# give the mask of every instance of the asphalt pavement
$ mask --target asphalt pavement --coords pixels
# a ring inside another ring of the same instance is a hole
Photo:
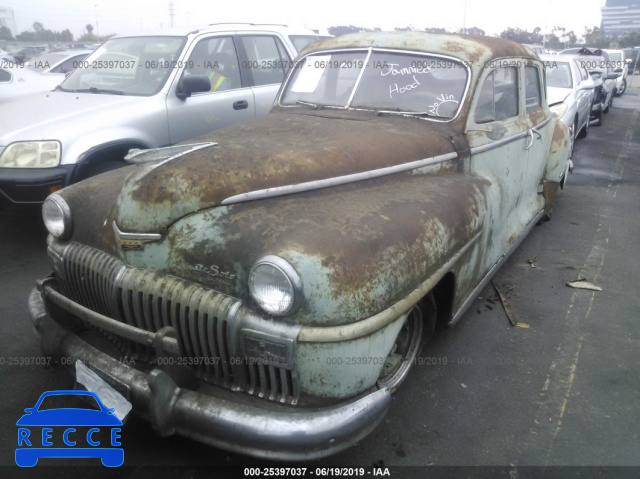
[[[178,437],[158,438],[144,421],[134,418],[124,426],[122,436],[126,467],[117,471],[122,476],[222,477],[233,472],[243,477],[246,467],[307,467],[306,477],[327,471],[323,467],[364,467],[366,476],[388,468],[392,477],[539,477],[640,477],[640,288],[640,221],[640,77],[635,77],[624,95],[616,98],[601,127],[592,127],[587,138],[577,141],[574,156],[575,170],[564,190],[558,195],[551,220],[535,227],[493,280],[505,290],[516,324],[512,325],[492,286],[487,287],[455,328],[438,330],[404,385],[394,395],[391,408],[382,425],[355,447],[329,458],[304,464],[270,463],[222,451]],[[72,387],[66,372],[19,360],[41,355],[27,315],[26,299],[36,280],[49,274],[45,249],[46,233],[38,220],[17,211],[0,211],[0,476],[21,476],[25,472],[15,467],[16,421],[44,391]],[[84,473],[76,465],[99,465],[97,459],[71,463],[49,458],[33,470],[34,475],[62,477]],[[596,291],[570,288],[566,282],[583,278],[603,289]],[[102,468],[92,472],[113,475]]]

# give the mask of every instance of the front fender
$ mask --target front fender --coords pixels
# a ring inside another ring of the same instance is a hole
[[[567,168],[570,155],[571,143],[569,127],[563,122],[554,117],[553,122],[555,122],[553,134],[551,143],[547,157],[547,162],[544,177],[545,181],[550,182],[559,183]]]

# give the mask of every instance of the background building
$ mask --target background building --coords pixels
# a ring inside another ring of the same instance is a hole
[[[606,4],[602,9],[602,21],[601,28],[606,36],[620,36],[634,30],[640,30],[640,0],[607,0]]]
[[[0,6],[0,27],[4,26],[8,28],[13,36],[14,37],[19,33],[16,26],[15,17],[12,9],[10,8]]]

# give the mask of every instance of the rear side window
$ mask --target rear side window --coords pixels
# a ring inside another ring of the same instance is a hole
[[[541,107],[542,103],[539,75],[539,71],[537,67],[533,66],[525,66],[525,83],[526,105],[526,110],[527,112],[535,110]]]
[[[4,70],[0,69],[0,83],[7,83],[11,81],[11,74],[8,72]]]
[[[495,121],[499,121],[518,116],[518,91],[517,68],[514,67],[496,68],[485,80],[479,95],[475,115],[475,123],[481,123]]]
[[[248,59],[247,64],[242,66],[248,69],[253,79],[253,84],[257,86],[282,83],[290,63],[290,58],[280,40],[274,36],[264,35],[260,36],[242,36],[241,40]]]

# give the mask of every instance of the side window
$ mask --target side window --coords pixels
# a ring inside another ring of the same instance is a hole
[[[187,62],[187,66],[186,75],[206,75],[209,79],[211,83],[211,92],[215,92],[240,88],[242,87],[239,64],[235,46],[232,37],[213,37],[215,38],[204,39],[198,42],[195,46]]]
[[[574,60],[581,78],[580,77],[581,82],[582,80],[586,80],[588,78],[588,74],[584,67],[577,61]]]
[[[74,70],[76,67],[85,56],[76,56],[66,60],[62,63],[51,70],[52,73],[68,73]]]
[[[261,36],[242,36],[241,40],[248,59],[247,66],[253,79],[253,84],[256,86],[274,84],[278,84],[282,82],[290,64],[290,58],[280,40],[273,36],[263,35]]]
[[[499,120],[499,121],[514,117],[518,115],[518,92],[517,69],[513,67],[495,69],[485,80],[479,94],[479,98],[476,106],[475,119],[475,123],[484,123]]]
[[[534,66],[525,66],[525,87],[526,111],[529,112],[540,108],[542,104],[539,74],[539,69]]]
[[[11,81],[11,74],[7,71],[0,69],[0,83],[7,83]]]

